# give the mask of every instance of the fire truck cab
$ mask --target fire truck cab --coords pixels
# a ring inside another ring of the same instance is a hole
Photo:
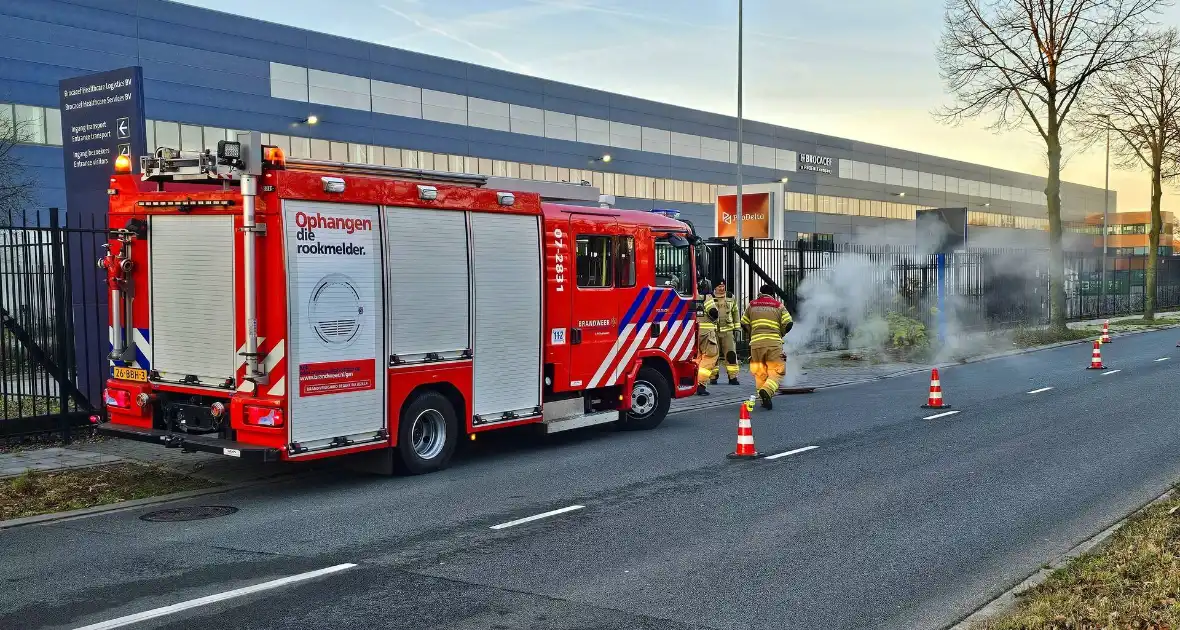
[[[446,467],[459,440],[482,431],[537,422],[547,433],[609,422],[636,429],[653,429],[664,419],[672,399],[694,394],[697,302],[692,226],[661,213],[543,203],[537,194],[487,189],[483,177],[376,166],[286,159],[278,148],[263,146],[258,133],[245,133],[211,151],[184,153],[165,148],[141,159],[139,174],[121,157],[109,187],[111,236],[108,253],[98,264],[108,272],[111,377],[106,386],[103,433],[177,448],[262,460],[301,460],[365,452],[371,469],[422,473]]]

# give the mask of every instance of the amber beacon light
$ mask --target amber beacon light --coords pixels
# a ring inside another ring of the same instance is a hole
[[[132,163],[130,157],[124,154],[121,154],[116,157],[114,165],[115,172],[119,174],[126,174],[131,172]]]

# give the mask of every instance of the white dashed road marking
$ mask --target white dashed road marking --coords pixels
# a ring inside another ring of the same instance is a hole
[[[819,448],[818,446],[813,445],[811,446],[804,447],[765,457],[766,460],[772,460],[785,457]]]
[[[563,508],[499,524],[491,526],[491,529],[496,530],[502,529],[542,519],[561,514],[582,509],[586,506],[580,505],[574,505]]]
[[[1156,362],[1160,362],[1169,360],[1170,357],[1163,357],[1155,360]]]
[[[1045,387],[1037,389],[1027,392],[1029,394],[1036,394],[1051,390],[1054,388],[1052,387]]]
[[[936,419],[956,414],[960,413],[960,410],[955,410],[929,416],[922,419],[929,420]]]
[[[1116,370],[1111,370],[1103,373],[1103,375],[1109,375],[1121,372],[1121,369],[1114,369]]]
[[[75,630],[103,630],[122,627],[143,621],[222,601],[276,588],[353,568],[358,565],[351,563],[347,563],[295,575],[183,602],[81,627]]]

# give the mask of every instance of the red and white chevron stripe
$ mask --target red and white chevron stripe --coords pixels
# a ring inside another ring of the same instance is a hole
[[[263,396],[282,397],[286,396],[286,377],[285,340],[279,339],[268,345],[266,337],[259,337],[258,342],[260,352],[264,353],[263,364],[264,372],[270,375],[270,384],[259,387],[258,395]],[[238,349],[239,362],[237,370],[238,392],[247,390],[245,379],[246,361],[242,355],[245,351],[244,345]]]
[[[630,366],[633,358],[640,350],[658,347],[674,362],[686,361],[692,357],[696,347],[695,328],[693,320],[679,320],[672,322],[661,321],[662,331],[657,337],[651,337],[650,332],[653,322],[626,325],[604,360],[588,384],[588,388],[603,387],[617,385]]]

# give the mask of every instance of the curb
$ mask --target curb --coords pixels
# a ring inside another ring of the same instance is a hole
[[[269,479],[246,482],[143,498],[73,510],[0,521],[0,532],[21,527],[82,519],[106,513],[136,509],[141,507],[187,499],[214,494],[224,493],[280,481],[290,479],[289,475],[280,479]]]
[[[968,615],[953,625],[948,630],[971,630],[981,623],[992,619],[1008,611],[1015,605],[1018,595],[1046,581],[1052,574],[1068,565],[1072,560],[1087,554],[1101,547],[1115,532],[1126,524],[1129,520],[1156,505],[1172,498],[1177,492],[1177,488],[1171,488],[1159,496],[1136,509],[1097,534],[1083,541],[1013,587]]]

